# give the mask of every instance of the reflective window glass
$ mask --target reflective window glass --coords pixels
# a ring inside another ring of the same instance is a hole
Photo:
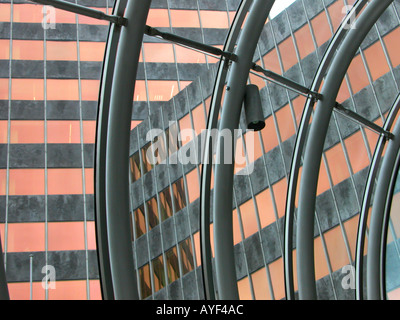
[[[159,195],[160,207],[160,212],[161,220],[163,221],[172,216],[173,214],[172,201],[169,187],[168,187],[161,191]]]
[[[29,41],[31,40],[13,40],[12,45],[12,58],[16,60],[43,60],[44,56],[43,41],[35,40]]]
[[[173,282],[178,279],[179,279],[180,275],[178,258],[177,251],[176,247],[172,248],[166,252],[167,265],[168,277],[168,284],[172,283]]]
[[[157,200],[156,197],[154,197],[147,201],[148,216],[149,226],[150,230],[151,229],[155,227],[159,223],[158,214]]]
[[[146,233],[146,226],[145,215],[144,206],[142,205],[134,211],[135,222],[136,228],[136,237],[138,238],[144,234]]]
[[[163,256],[161,254],[160,256],[153,260],[152,261],[153,273],[154,291],[156,292],[165,287],[166,284],[165,280],[165,276],[163,260]]]
[[[139,153],[137,152],[131,156],[130,159],[130,165],[131,181],[132,183],[138,180],[141,176],[141,172],[140,168],[141,168]]]
[[[150,269],[148,264],[145,265],[139,269],[140,288],[141,292],[141,298],[144,299],[151,295],[152,293],[150,275]]]
[[[186,199],[185,192],[184,183],[182,178],[181,178],[173,184],[173,192],[174,198],[175,212],[177,212],[181,210],[185,207],[186,207]]]
[[[182,275],[184,275],[194,269],[194,265],[193,252],[190,238],[187,238],[187,239],[183,241],[179,244],[181,260],[182,264]]]

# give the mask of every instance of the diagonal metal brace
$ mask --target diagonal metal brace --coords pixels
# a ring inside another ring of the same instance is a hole
[[[299,84],[296,82],[280,75],[269,70],[267,70],[256,64],[253,64],[252,69],[257,72],[262,73],[269,79],[270,79],[274,80],[277,84],[282,85],[288,89],[290,89],[301,93],[308,96],[309,95],[313,97],[314,99],[318,100],[322,100],[322,94],[315,92],[304,86]]]
[[[208,45],[189,39],[173,34],[161,31],[155,28],[150,26],[145,26],[145,34],[154,37],[159,37],[167,41],[174,42],[188,47],[219,56],[225,57],[227,59],[233,61],[237,61],[237,56],[233,53],[227,52],[215,47]]]
[[[343,115],[358,123],[367,127],[379,134],[383,135],[386,139],[393,139],[394,137],[393,133],[390,132],[379,126],[367,119],[366,119],[355,112],[346,108],[342,105],[339,103],[337,101],[334,107],[334,110]]]
[[[30,1],[39,4],[45,5],[49,5],[62,10],[67,11],[86,16],[100,20],[105,20],[115,24],[119,26],[125,26],[127,23],[127,19],[123,17],[119,16],[109,15],[101,11],[93,9],[80,5],[60,0],[28,0]]]

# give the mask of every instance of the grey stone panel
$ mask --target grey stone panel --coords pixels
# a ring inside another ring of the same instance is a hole
[[[322,11],[324,10],[323,5],[324,4],[320,1],[306,0],[304,0],[305,9],[307,13],[307,16],[311,19]]]
[[[168,300],[168,295],[167,288],[163,288],[158,291],[154,293],[154,295],[149,297],[148,299],[150,300],[152,297],[155,300]]]
[[[235,244],[234,248],[235,266],[237,279],[241,279],[247,275],[247,268],[244,250],[243,243],[240,243],[236,245]]]
[[[197,199],[188,205],[188,217],[190,222],[190,226],[191,228],[190,233],[193,234],[199,230],[200,220],[200,200],[199,198]]]
[[[290,24],[293,31],[295,31],[301,27],[306,23],[307,19],[306,13],[303,6],[302,1],[295,1],[294,3],[290,5],[287,9],[287,16],[290,21]]]
[[[157,102],[152,102],[149,104],[147,102],[143,101],[134,101],[133,106],[131,119],[134,120],[144,120],[149,117],[149,105],[155,105],[156,105],[158,108],[161,104]]]
[[[151,260],[162,254],[161,230],[161,229],[160,225],[157,225],[148,232],[149,248],[150,254],[150,258]]]
[[[337,202],[340,204],[339,210],[342,221],[345,221],[353,216],[358,213],[360,209],[356,201],[356,194],[351,181],[347,179],[338,184],[333,188]]]
[[[183,299],[182,294],[181,280],[178,280],[173,282],[167,287],[169,295],[169,299],[174,300],[181,300]]]
[[[44,168],[45,161],[44,144],[10,144],[9,149],[9,164],[10,168]]]
[[[0,60],[0,77],[3,78],[8,78],[10,74],[10,61],[8,60]]]
[[[340,269],[332,273],[332,277],[337,297],[337,300],[347,300],[347,301],[351,300],[355,300],[355,289],[348,288],[348,289],[343,288],[342,283],[343,280],[345,280],[344,277],[349,274],[348,272],[344,272]]]
[[[261,91],[267,91],[267,95],[269,91],[269,93],[273,109],[276,111],[283,107],[284,106],[288,103],[288,97],[287,99],[286,89],[279,85],[274,83],[273,83],[268,84],[266,88],[265,86]]]
[[[207,10],[222,11],[227,10],[226,3],[226,1],[222,1],[204,0],[199,0],[199,5],[201,10]]]
[[[334,300],[335,298],[333,289],[329,276],[319,279],[316,283],[317,295],[317,299],[320,300]]]
[[[166,164],[158,164],[153,171],[155,171],[155,176],[157,183],[157,190],[160,191],[166,188],[169,184],[168,168]]]
[[[10,23],[8,22],[0,22],[0,38],[3,39],[9,39],[10,37]]]
[[[78,29],[79,33],[79,40],[82,41],[100,41],[98,42],[104,41],[107,39],[108,31],[109,27],[106,25],[88,25],[80,24]]]
[[[185,208],[181,210],[175,215],[175,222],[177,238],[178,243],[183,240],[189,237],[190,235],[188,216],[188,212],[187,208]]]
[[[251,198],[250,180],[248,176],[246,175],[235,175],[234,178],[234,191],[237,203],[240,204]]]
[[[12,120],[44,120],[44,102],[36,100],[37,101],[21,100],[11,100],[10,116]],[[8,102],[4,103],[4,107],[8,106]],[[6,114],[4,119],[9,118]],[[5,102],[7,101],[2,100]]]
[[[138,143],[138,130],[136,126],[134,129],[130,131],[130,143],[129,154],[130,156],[137,152],[139,148]]]
[[[383,114],[384,113],[389,110],[392,106],[395,98],[398,93],[393,80],[392,79],[390,73],[388,73],[383,76],[375,81],[373,85],[375,89],[379,103],[379,104]]]
[[[48,254],[48,264],[54,266],[56,273],[56,280],[71,280],[86,279],[87,275],[90,279],[98,279],[98,269],[97,254],[95,250],[88,250],[88,275],[86,273],[86,254],[84,250],[78,251],[50,251]]]
[[[94,162],[95,158],[94,157],[95,145],[93,144],[84,144],[83,147],[84,165],[85,168],[93,168],[94,166]]]
[[[30,268],[30,254],[32,254],[32,275],[33,281],[41,281],[47,273],[42,273],[42,268],[46,265],[44,252],[16,252],[14,253],[7,253],[7,282],[29,282]],[[56,281],[69,280],[75,280],[86,279],[86,254],[84,250],[80,251],[52,251],[48,252],[48,259],[47,264],[54,266],[56,274]],[[89,250],[88,253],[89,279],[98,279],[97,253],[93,250]]]
[[[6,278],[9,283],[15,282],[19,282],[23,281],[28,282],[30,273],[30,254],[33,254],[32,261],[32,277],[33,281],[41,281],[45,275],[45,274],[41,272],[42,268],[46,265],[44,252],[8,252],[7,257]],[[57,281],[57,274],[56,279]]]
[[[398,27],[398,19],[397,14],[393,6],[389,6],[384,12],[377,22],[377,25],[378,29],[381,34],[385,34],[389,32],[395,28]]]
[[[281,179],[285,174],[283,163],[282,155],[279,147],[275,147],[275,148],[266,154],[264,154],[268,174],[269,178],[270,184],[273,184]]]
[[[62,119],[69,120],[78,120],[80,116],[79,108],[79,104],[78,101],[70,101],[58,100],[56,101],[47,101],[47,105],[46,112],[48,121],[49,120],[58,120]]]
[[[97,80],[101,78],[102,67],[103,63],[102,62],[92,61],[81,61],[80,64],[80,75],[81,79],[92,79]]]
[[[260,235],[257,233],[249,237],[244,240],[244,248],[246,256],[248,271],[250,274],[257,270],[264,265],[264,262],[262,248],[260,240]]]
[[[168,165],[170,177],[171,184],[178,180],[183,174],[183,172],[181,164],[178,161],[177,164],[169,163]]]
[[[152,112],[150,118],[149,116],[150,124],[150,128],[153,129],[157,129],[163,131],[162,129],[163,127],[162,118],[161,114],[162,110],[158,110],[153,113]]]
[[[97,101],[83,101],[81,102],[82,112],[82,120],[96,120],[97,118],[97,105],[98,107]]]
[[[65,41],[76,41],[77,39],[77,26],[74,24],[57,24],[55,29],[50,29],[46,30],[46,39],[50,41],[58,41],[56,40]],[[43,30],[41,24],[37,24],[41,31],[41,35],[40,39],[43,39]]]
[[[183,64],[178,64],[179,78],[182,81],[192,81],[198,77],[198,75],[206,71],[207,71],[207,66],[206,64],[194,63],[187,63]],[[175,73],[176,75],[176,70]]]
[[[46,77],[50,79],[77,79],[79,75],[78,74],[78,62],[76,61],[47,61],[46,64]]]
[[[264,165],[264,159],[265,158],[261,157],[254,162],[254,169],[250,176],[252,187],[254,194],[258,194],[260,192],[264,190],[268,187],[268,181],[265,168]]]
[[[135,246],[135,254],[137,262],[137,267],[138,269],[144,265],[149,261],[149,247],[148,234],[143,235],[137,239],[136,239],[134,244]]]
[[[32,195],[28,196],[9,196],[8,201],[8,223],[21,222],[41,222],[45,221],[45,197],[41,195]],[[3,199],[5,200],[5,196]]]
[[[260,35],[260,39],[258,44],[260,51],[262,55],[267,53],[274,48],[274,38],[270,24],[267,24],[263,29]]]
[[[141,180],[138,180],[131,184],[131,194],[133,205],[133,210],[139,207],[144,202],[143,197],[143,189]]]
[[[13,78],[34,78],[43,79],[43,73],[44,68],[43,65],[44,65],[43,61],[27,60],[12,60],[12,64],[11,69]]]
[[[151,141],[147,140],[147,135],[149,131],[150,127],[149,126],[149,120],[148,118],[144,120],[143,121],[138,127],[137,125],[138,131],[138,147],[141,148],[146,145]]]
[[[164,252],[176,245],[175,234],[176,234],[175,229],[175,223],[174,218],[169,218],[163,222],[162,227],[162,235],[164,248]]]
[[[156,191],[155,187],[154,174],[154,170],[151,170],[151,171],[145,174],[141,179],[143,183],[144,199],[146,201],[150,199],[151,197],[155,195]]]
[[[182,279],[183,296],[184,300],[198,300],[199,298],[198,289],[198,285],[196,277],[196,272],[192,271],[183,276]]]
[[[316,204],[316,213],[318,217],[322,232],[329,230],[332,226],[336,226],[339,222],[338,218],[338,214],[336,211],[333,195],[331,189],[322,194],[317,197]],[[315,230],[315,235],[318,234],[318,230]]]
[[[47,149],[47,164],[49,168],[81,168],[82,164],[81,145],[79,144],[48,144]]]
[[[273,223],[272,224],[261,230],[261,234],[263,251],[265,255],[266,263],[271,263],[282,255],[281,244],[279,240],[277,224]]]
[[[83,195],[47,195],[48,215],[47,220],[55,222],[60,221],[84,221],[84,199]],[[89,220],[93,220],[93,216]]]
[[[305,86],[307,87],[311,87],[313,80],[319,64],[318,58],[316,52],[313,52],[300,61],[300,65],[301,63],[301,67],[305,81]]]
[[[12,29],[13,39],[24,40],[42,40],[44,33],[41,24],[37,23],[38,24],[32,23],[15,23],[14,21]],[[6,39],[10,37],[9,33],[10,27],[10,23],[6,22],[8,23],[4,23],[3,28],[0,28],[3,32],[1,32],[0,37]],[[5,34],[2,33],[6,30]],[[66,33],[67,39],[69,38]],[[60,31],[62,30],[60,27]]]
[[[186,91],[185,89],[181,91],[173,98],[176,115],[176,119],[180,119],[186,115],[189,111],[189,109],[187,103]]]
[[[7,153],[8,151],[7,144],[0,144],[0,168],[3,169],[7,168]]]
[[[290,35],[290,27],[287,22],[286,16],[284,12],[282,12],[271,21],[271,24],[272,28],[276,41],[276,43],[280,43]]]
[[[8,119],[9,105],[9,100],[0,100],[0,118],[1,120],[5,119],[6,120]]]
[[[217,29],[205,28],[203,29],[204,33],[204,37],[205,41],[204,42],[209,45],[220,45],[224,43],[226,39],[228,33],[228,29]]]
[[[190,109],[193,109],[203,102],[203,98],[201,90],[200,81],[198,77],[194,80],[193,80],[192,84],[188,86],[185,88],[187,93],[188,99],[188,105]],[[206,72],[201,72],[204,73]]]

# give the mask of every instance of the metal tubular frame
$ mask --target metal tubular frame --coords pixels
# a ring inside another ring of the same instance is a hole
[[[115,60],[115,67],[111,90],[107,137],[106,150],[105,182],[107,226],[110,264],[115,299],[138,299],[138,291],[132,251],[131,234],[129,223],[129,160],[130,126],[132,110],[132,104],[141,45],[143,38],[148,13],[152,0],[129,0],[125,12],[128,23],[121,31],[119,44]]]
[[[369,3],[358,19],[357,29],[351,29],[341,45],[338,52],[333,61],[324,83],[321,93],[324,99],[317,104],[313,121],[311,125],[308,139],[305,151],[302,179],[300,183],[299,201],[297,225],[297,239],[296,243],[297,251],[299,295],[300,299],[317,299],[316,289],[314,263],[314,218],[316,195],[316,191],[318,180],[319,170],[323,148],[328,126],[342,80],[359,46],[375,23],[384,11],[392,2],[392,0],[376,0]]]
[[[215,265],[218,291],[220,300],[235,300],[239,298],[236,276],[236,272],[233,245],[232,205],[233,197],[234,154],[225,155],[225,143],[230,144],[231,150],[236,141],[234,131],[238,127],[244,94],[249,72],[253,64],[252,59],[263,27],[271,9],[274,3],[274,0],[267,1],[255,0],[252,5],[237,44],[236,53],[238,60],[232,63],[227,82],[227,88],[223,104],[221,118],[219,128],[219,132],[225,132],[227,129],[231,134],[230,138],[227,142],[223,136],[219,135],[217,145],[217,159],[215,167],[214,196],[213,202],[214,222],[214,235]],[[230,157],[228,162],[224,161],[226,156]]]
[[[384,230],[390,209],[389,203],[391,203],[392,192],[388,192],[393,184],[393,174],[398,174],[392,170],[397,167],[398,154],[400,147],[400,121],[398,121],[393,130],[394,138],[387,143],[387,149],[383,158],[380,169],[373,198],[373,204],[371,212],[367,253],[366,288],[367,286],[367,298],[371,300],[380,300],[385,298],[384,290],[385,286],[381,281],[383,280],[384,264],[382,260],[384,256],[382,248],[384,239],[386,238]],[[373,158],[378,160],[374,162],[371,168],[371,176],[375,177],[382,154],[384,141],[380,141]],[[370,206],[369,200],[363,207],[362,217],[363,227],[360,237],[365,237],[366,223],[367,213]],[[391,125],[400,108],[400,95],[394,106],[388,119],[388,125]],[[368,183],[365,194],[370,200],[375,179],[368,179]],[[361,247],[356,254],[362,255]]]
[[[218,119],[223,91],[230,62],[222,57],[220,62],[212,95],[209,115],[207,121],[207,126],[203,162],[201,170],[200,189],[200,238],[201,254],[202,270],[205,298],[208,300],[213,300],[216,298],[213,278],[212,259],[210,239],[210,195],[213,152],[212,138],[211,133],[217,126]],[[240,4],[227,37],[224,47],[224,51],[233,51],[234,47],[247,12],[253,0],[242,0]]]
[[[365,187],[362,205],[360,212],[360,217],[358,227],[356,244],[355,265],[356,273],[355,277],[356,287],[356,299],[360,300],[364,299],[363,285],[364,265],[364,249],[369,209],[370,208],[374,185],[382,157],[383,151],[387,140],[384,136],[380,136],[376,145],[375,151],[372,159]],[[400,95],[391,109],[384,125],[385,130],[390,130],[397,115],[400,109]]]
[[[115,57],[117,50],[121,28],[114,24],[110,24],[110,26],[105,53],[100,87],[97,120],[96,124],[95,159],[94,175],[95,177],[95,208],[96,240],[102,295],[104,300],[110,300],[114,299],[113,289],[110,265],[109,254],[107,230],[105,193],[105,151],[107,139],[107,129],[111,89],[115,64]],[[127,0],[120,0],[115,2],[113,12],[117,15],[122,15],[126,7]]]
[[[299,172],[310,119],[316,99],[307,99],[298,130],[294,149],[289,177],[287,192],[287,198],[285,216],[284,256],[284,267],[286,299],[291,300],[295,300],[295,295],[293,276],[293,258],[292,254],[293,246],[293,230],[295,210],[296,189],[299,177]],[[354,5],[352,9],[348,14],[336,32],[325,52],[314,78],[310,90],[316,92],[319,90],[326,72],[330,65],[338,47],[348,31],[345,27],[353,15],[357,15],[367,3],[367,0],[358,0]]]

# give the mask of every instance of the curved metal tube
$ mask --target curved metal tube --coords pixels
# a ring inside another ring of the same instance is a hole
[[[297,252],[299,296],[300,299],[316,299],[317,295],[316,290],[314,260],[314,217],[317,186],[322,153],[325,139],[330,119],[342,81],[351,62],[361,43],[371,28],[387,7],[391,4],[392,0],[373,0],[365,9],[358,19],[357,29],[351,29],[348,35],[344,40],[330,68],[321,92],[323,99],[317,105],[313,121],[311,125],[305,153],[302,179],[300,183],[299,202],[297,225]]]
[[[381,255],[382,251],[381,248],[383,237],[383,232],[382,232],[388,209],[387,206],[388,195],[390,196],[389,188],[392,180],[393,169],[398,159],[398,155],[400,147],[400,121],[397,121],[393,131],[394,139],[389,141],[382,163],[379,173],[378,180],[376,186],[371,214],[369,230],[367,257],[367,298],[370,300],[380,300],[384,298],[381,281],[382,267]]]
[[[132,251],[131,234],[129,224],[129,158],[130,126],[132,110],[132,104],[139,57],[147,17],[150,6],[152,0],[131,0],[127,3],[125,17],[128,21],[126,26],[121,29],[120,39],[115,61],[115,68],[111,91],[106,150],[105,183],[107,225],[110,265],[115,299],[138,299],[138,291]]]
[[[0,240],[0,300],[8,300],[10,299],[9,294],[7,281],[6,277],[6,273],[4,265],[4,263],[3,252],[1,242]]]
[[[299,173],[304,145],[305,144],[308,127],[316,100],[314,99],[307,99],[297,133],[288,182],[285,217],[284,255],[284,268],[285,284],[286,300],[295,300],[295,292],[293,278],[293,258],[292,254],[293,246],[293,230],[295,210],[296,189],[299,177]],[[313,80],[310,90],[314,92],[318,92],[326,72],[334,56],[339,45],[348,31],[345,27],[353,16],[358,14],[368,1],[366,0],[358,0],[353,7],[336,32],[324,54]]]
[[[373,191],[374,184],[380,165],[384,148],[387,140],[382,134],[378,140],[371,163],[368,175],[366,182],[360,215],[357,234],[355,259],[356,281],[356,299],[361,301],[364,297],[363,286],[364,264],[364,257],[365,239],[369,212]],[[399,95],[389,113],[384,125],[385,131],[390,131],[397,115],[400,109],[400,95]]]
[[[94,175],[95,177],[95,191],[94,195],[95,211],[96,241],[102,296],[104,300],[110,300],[114,299],[109,256],[106,215],[105,192],[105,167],[107,132],[108,119],[111,88],[115,64],[115,57],[118,45],[121,27],[111,24],[110,25],[104,59],[100,87],[98,111],[96,124],[95,159]],[[127,0],[115,1],[113,13],[118,16],[122,16],[125,9]]]
[[[215,168],[214,195],[213,212],[214,210],[214,228],[215,262],[219,298],[223,300],[235,300],[239,299],[236,276],[236,272],[233,245],[233,236],[232,213],[233,191],[234,161],[233,146],[236,141],[234,134],[234,130],[238,128],[245,87],[252,64],[252,60],[260,34],[274,2],[274,0],[265,1],[261,0],[255,0],[249,11],[247,19],[241,32],[237,47],[236,54],[238,57],[238,61],[233,62],[229,73],[219,129],[219,133],[217,147],[217,162]],[[222,133],[231,132],[226,142]],[[231,150],[230,154],[226,154],[226,147]],[[228,162],[220,160],[224,160],[228,156]]]
[[[207,122],[206,138],[201,172],[200,187],[200,240],[201,260],[205,300],[215,300],[215,291],[213,278],[212,261],[210,238],[210,193],[213,152],[212,137],[213,129],[217,128],[218,117],[227,73],[230,62],[222,57],[221,59],[215,82],[210,105],[210,110]],[[223,50],[229,52],[233,51],[239,33],[247,12],[253,0],[243,0],[240,4],[228,34]]]

